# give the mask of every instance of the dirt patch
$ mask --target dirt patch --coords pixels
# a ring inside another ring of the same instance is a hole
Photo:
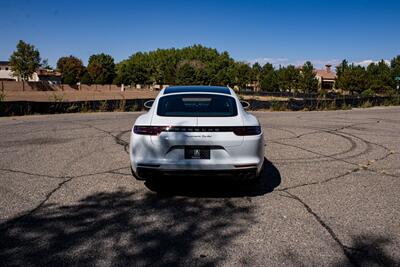
[[[143,99],[154,98],[158,95],[158,91],[143,90],[136,90],[134,91],[117,92],[113,91],[108,92],[90,91],[59,91],[55,92],[47,91],[27,91],[23,92],[19,91],[11,92],[5,92],[5,97],[4,101],[31,101],[50,102],[73,101],[82,101],[105,100],[110,100],[133,99]]]

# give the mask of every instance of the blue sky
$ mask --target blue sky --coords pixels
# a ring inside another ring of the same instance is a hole
[[[148,51],[158,48],[182,47],[194,44],[200,44],[223,51],[227,50],[234,59],[252,62],[257,61],[263,62],[267,61],[277,64],[300,64],[308,59],[318,66],[328,63],[335,63],[345,58],[352,62],[362,62],[389,59],[400,54],[400,1],[392,0],[373,0],[303,1],[299,0],[263,1],[256,0],[240,1],[205,0],[123,1],[87,1],[61,0],[57,1],[43,0],[0,0],[1,21],[0,26],[0,60],[7,60],[15,48],[17,41],[21,39],[33,44],[38,48],[43,58],[48,58],[50,64],[54,66],[59,57],[72,54],[82,59],[85,65],[90,54],[103,52],[111,54],[117,62],[127,58],[136,51]]]

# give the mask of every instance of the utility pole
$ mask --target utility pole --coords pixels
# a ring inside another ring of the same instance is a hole
[[[400,83],[400,76],[396,76],[398,77],[395,77],[395,81],[397,82],[396,90],[397,88],[397,93],[399,93]]]
[[[400,84],[400,76],[396,76],[398,77],[395,77],[395,81],[397,82],[396,88],[397,94],[397,102],[399,102],[400,98],[399,92]]]

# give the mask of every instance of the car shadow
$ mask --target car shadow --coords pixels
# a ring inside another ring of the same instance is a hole
[[[159,177],[145,182],[146,187],[152,191],[156,192],[160,195],[165,196],[212,197],[210,198],[244,197],[249,197],[260,196],[271,192],[281,184],[281,176],[279,171],[273,163],[264,158],[264,167],[259,179],[252,181],[247,181],[239,180],[234,177],[218,177],[214,176],[204,177]]]

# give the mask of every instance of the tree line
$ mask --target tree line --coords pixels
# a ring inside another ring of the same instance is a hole
[[[62,57],[57,61],[56,70],[62,73],[62,83],[74,85],[79,82],[83,84],[157,84],[180,85],[188,84],[209,85],[219,85],[243,88],[250,84],[264,91],[290,91],[317,92],[320,87],[313,65],[309,60],[301,67],[292,65],[275,67],[268,62],[262,66],[258,63],[251,65],[245,62],[237,61],[230,57],[228,52],[220,52],[215,49],[197,45],[188,47],[177,49],[158,49],[154,51],[134,53],[127,59],[115,64],[113,57],[103,53],[90,55],[87,66],[83,64],[82,60],[72,55]],[[377,63],[372,63],[365,67],[358,65],[350,64],[344,59],[336,68],[337,79],[335,87],[354,93],[373,94],[385,94],[393,92],[396,87],[395,77],[400,77],[400,55],[391,60],[389,66],[383,60]],[[16,51],[10,56],[10,64],[14,74],[25,80],[40,66],[49,68],[47,61],[41,61],[39,51],[32,45],[19,41]]]

